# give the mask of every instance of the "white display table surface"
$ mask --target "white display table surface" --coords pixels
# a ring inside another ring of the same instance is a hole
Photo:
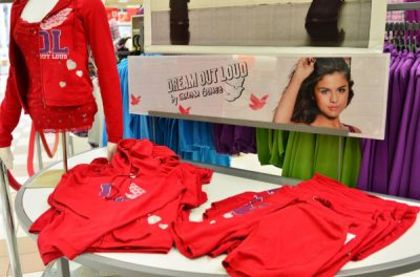
[[[181,255],[177,250],[173,249],[167,254],[102,253],[83,254],[74,260],[79,263],[96,269],[114,273],[123,276],[223,276],[227,274],[221,264],[224,256],[214,258],[204,257],[192,260]],[[349,263],[339,272],[338,276],[388,276],[415,270],[420,268],[420,219],[418,219],[412,228],[405,233],[401,238],[389,246],[381,250],[362,261]],[[208,195],[209,201],[192,212],[192,220],[199,220],[202,213],[212,202],[246,191],[261,191],[277,187],[277,184],[215,172],[210,184],[203,186]],[[47,198],[53,189],[42,187],[31,187],[38,176],[34,176],[26,182],[24,187],[19,191],[15,203],[17,215],[23,229],[27,231],[34,220],[49,208]],[[82,163],[86,163],[97,157],[105,157],[105,149],[101,148],[80,154],[69,159],[69,167]],[[420,206],[420,202],[398,198],[391,198],[394,200]],[[54,169],[61,169],[63,164],[59,163],[42,171],[38,175]],[[36,235],[29,235],[36,240]]]

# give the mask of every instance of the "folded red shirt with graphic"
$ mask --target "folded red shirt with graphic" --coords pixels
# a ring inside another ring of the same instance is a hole
[[[167,252],[173,245],[171,230],[173,222],[178,218],[184,218],[189,209],[199,206],[208,199],[201,186],[209,181],[213,171],[181,162],[174,152],[167,147],[156,145],[147,140],[138,140],[128,139],[120,142],[110,164],[104,159],[95,160],[90,164],[78,165],[65,174],[56,188],[49,198],[51,209],[42,215],[31,227],[30,231],[39,233],[38,244],[42,259],[46,263],[63,255],[71,259],[84,252],[91,251],[106,251]]]

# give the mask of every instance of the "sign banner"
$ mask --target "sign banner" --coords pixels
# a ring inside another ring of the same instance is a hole
[[[241,56],[237,55],[221,56],[173,56],[129,57],[129,77],[130,113],[145,114],[151,111],[242,120],[246,120],[249,126],[261,126],[261,122],[328,128],[348,131],[350,136],[380,139],[384,137],[388,82],[389,55],[384,54],[350,54],[343,57],[329,56]]]
[[[384,28],[386,20],[387,0],[339,0],[323,1],[301,0],[235,0],[225,1],[203,0],[145,0],[145,51],[153,53],[226,54],[266,54],[269,50],[271,54],[290,53],[293,48],[304,48],[315,47],[356,48],[360,50],[373,49],[382,52],[384,40]],[[261,47],[266,47],[265,52],[261,52]]]

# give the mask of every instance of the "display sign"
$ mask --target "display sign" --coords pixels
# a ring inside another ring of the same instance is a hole
[[[113,7],[107,7],[106,9],[108,20],[114,19],[116,21],[120,23],[125,23],[130,22],[132,17],[136,15],[139,11],[139,7],[133,8],[127,8],[121,9]]]
[[[129,57],[129,77],[130,113],[145,114],[151,111],[229,119],[245,120],[249,126],[261,126],[261,122],[283,125],[298,125],[348,131],[350,136],[380,139],[384,138],[388,82],[389,56],[385,54],[353,54],[342,57],[332,56],[295,56],[175,56]]]
[[[203,0],[145,0],[145,12],[146,16],[145,27],[146,36],[145,45],[147,52],[172,53],[258,54],[279,53],[290,53],[290,50],[281,48],[300,47],[326,47],[370,49],[382,51],[383,47],[387,0],[327,0],[298,0],[294,1],[286,0],[237,0],[225,1]],[[262,50],[261,48],[275,47]]]

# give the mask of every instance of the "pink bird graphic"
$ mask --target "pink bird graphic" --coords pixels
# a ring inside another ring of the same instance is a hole
[[[264,95],[263,97],[259,98],[253,94],[251,94],[249,107],[253,110],[259,110],[263,108],[266,104],[267,98],[268,100],[268,95]]]
[[[186,115],[190,114],[190,111],[191,107],[185,108],[181,105],[180,106],[179,104],[178,109],[181,114],[186,114]]]
[[[131,105],[138,105],[140,103],[141,97],[141,96],[136,97],[135,95],[131,94]]]

